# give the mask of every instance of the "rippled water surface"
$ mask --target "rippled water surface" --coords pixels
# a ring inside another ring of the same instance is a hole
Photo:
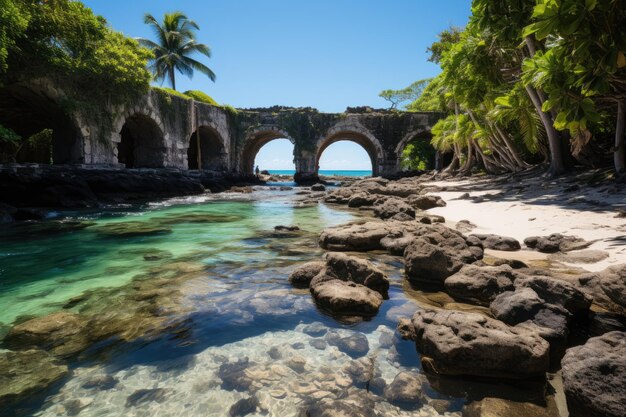
[[[12,325],[61,310],[91,317],[114,328],[111,338],[92,337],[89,348],[69,358],[71,373],[40,396],[8,412],[12,415],[63,416],[211,416],[248,415],[294,416],[321,403],[337,400],[374,409],[381,415],[404,416],[460,415],[461,400],[436,392],[424,378],[420,406],[386,402],[381,386],[391,383],[401,371],[420,372],[415,346],[393,336],[398,317],[409,315],[417,306],[405,292],[399,259],[381,255],[371,259],[388,274],[393,286],[378,315],[369,321],[335,319],[317,308],[308,291],[291,288],[286,278],[298,264],[322,256],[316,240],[322,228],[350,221],[354,215],[322,204],[295,208],[295,191],[256,191],[251,194],[227,194],[176,199],[141,207],[118,208],[90,213],[59,213],[59,218],[77,222],[14,226],[0,231],[0,334],[5,334]],[[298,225],[302,231],[295,233],[275,233],[276,225]],[[336,341],[342,338],[356,342],[359,348],[347,348]],[[86,331],[99,333],[88,325]]]

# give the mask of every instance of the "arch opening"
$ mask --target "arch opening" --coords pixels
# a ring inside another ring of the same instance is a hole
[[[292,170],[295,174],[294,149],[294,145],[287,138],[276,138],[266,143],[260,148],[255,157],[253,165],[256,169],[257,166],[262,171],[271,171],[272,173],[288,175],[292,174]]]
[[[430,131],[425,130],[423,131],[410,133],[399,143],[396,149],[396,154],[398,158],[398,166],[401,171],[430,170],[435,169],[441,162],[440,157],[430,142],[432,135]]]
[[[226,171],[228,168],[228,154],[225,149],[223,142],[220,136],[213,128],[206,126],[200,126],[190,137],[188,152],[187,153],[188,169],[193,170],[199,169],[217,171]]]
[[[291,138],[283,131],[273,129],[271,130],[265,130],[256,132],[249,137],[243,147],[240,159],[241,169],[243,174],[250,175],[254,174],[255,167],[258,165],[257,156],[263,148],[271,142],[281,140],[275,143],[267,154],[261,154],[263,160],[271,163],[267,167],[259,166],[261,170],[271,169],[274,166],[289,166],[288,170],[295,169],[295,141]],[[272,148],[280,145],[283,150],[279,152]]]
[[[0,142],[0,162],[30,162],[46,164],[61,164],[80,163],[84,162],[84,153],[82,136],[75,122],[59,103],[42,92],[35,91],[23,86],[12,86],[0,90],[0,125],[12,130],[21,138],[11,142]]]
[[[126,168],[159,168],[164,166],[165,156],[166,150],[163,133],[157,123],[151,118],[142,114],[135,114],[127,118],[120,132],[121,140],[118,145],[118,162],[124,164]]]
[[[315,163],[316,172],[319,176],[320,164],[320,159],[325,150],[334,143],[344,141],[349,141],[358,144],[366,152],[369,157],[371,165],[372,176],[379,176],[380,166],[384,158],[383,149],[376,139],[369,137],[362,133],[358,132],[345,131],[343,132],[336,133],[324,139],[318,146]]]
[[[363,146],[353,141],[347,140],[338,140],[327,146],[320,154],[318,164],[318,174],[322,176],[327,175],[367,176],[371,176],[372,172],[373,164],[371,156]]]

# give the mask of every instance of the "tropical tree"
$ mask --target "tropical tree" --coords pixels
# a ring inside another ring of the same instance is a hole
[[[606,110],[615,112],[615,131],[614,164],[617,172],[626,172],[625,148],[624,150],[626,91],[626,0],[538,0],[533,10],[532,23],[527,26],[524,32],[526,38],[535,37],[538,41],[550,40],[549,48],[544,51],[539,51],[525,63],[524,75],[528,83],[546,92],[548,99],[543,104],[543,110],[556,112],[554,124],[557,129],[569,131],[576,147],[580,147],[578,143],[589,141],[592,135],[588,125],[601,122],[601,113]]]
[[[390,109],[396,109],[399,104],[409,101],[415,101],[422,93],[431,80],[432,79],[423,79],[415,82],[405,88],[398,90],[387,89],[382,91],[378,96],[390,102]]]
[[[156,42],[145,38],[138,38],[140,44],[150,49],[155,56],[150,62],[149,68],[153,73],[156,80],[162,81],[167,77],[174,91],[176,88],[175,75],[177,71],[191,78],[195,70],[215,81],[216,75],[210,68],[190,56],[196,53],[211,58],[211,51],[208,46],[197,42],[195,33],[200,28],[194,21],[189,19],[181,12],[177,11],[165,14],[162,22],[158,22],[151,14],[145,14],[144,23],[149,25],[153,30],[156,37]]]

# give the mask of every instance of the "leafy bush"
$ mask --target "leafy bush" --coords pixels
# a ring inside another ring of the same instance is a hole
[[[190,97],[197,101],[215,106],[219,106],[219,104],[211,97],[205,93],[201,91],[197,90],[189,90],[184,92],[185,95]]]

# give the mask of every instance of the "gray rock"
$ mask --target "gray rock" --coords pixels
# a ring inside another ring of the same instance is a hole
[[[353,195],[348,201],[348,206],[355,208],[367,206],[373,206],[376,201],[381,198],[380,196],[371,194],[364,192],[360,192]]]
[[[321,350],[325,350],[327,346],[327,344],[324,340],[320,339],[313,339],[309,341],[309,345],[310,345],[316,349]]]
[[[349,281],[366,286],[382,293],[386,293],[389,287],[389,282],[385,274],[369,262],[363,259],[349,256],[345,254],[336,252],[332,253],[325,254],[325,258],[327,269],[327,273],[342,280]]]
[[[352,361],[344,368],[344,372],[351,378],[354,383],[359,385],[370,382],[376,376],[376,372],[375,365],[373,359],[366,357],[362,357]]]
[[[521,379],[545,375],[549,364],[549,344],[535,332],[526,329],[510,327],[500,321],[488,318],[480,314],[441,310],[418,310],[412,320],[416,333],[416,342],[418,349],[422,354],[422,364],[425,370],[435,374],[464,375]]]
[[[411,319],[403,318],[398,321],[398,324],[396,330],[400,335],[402,339],[407,340],[411,340],[415,341],[417,338],[416,332]]]
[[[434,245],[424,238],[418,238],[413,241],[406,247],[404,255],[405,263],[405,269],[408,279],[414,282],[424,284],[436,288],[442,287],[445,279],[459,271],[464,264],[458,255],[458,252],[452,248]]]
[[[511,237],[502,236],[491,234],[474,234],[474,236],[481,240],[483,244],[484,248],[503,251],[515,251],[521,249],[520,243],[515,239]]]
[[[415,218],[415,210],[408,204],[402,200],[397,198],[390,198],[380,203],[376,203],[374,207],[374,214],[378,217],[382,219],[388,219],[393,217],[398,214],[402,213],[412,218]]]
[[[301,288],[305,288],[309,287],[311,280],[322,271],[325,267],[325,263],[320,261],[313,261],[304,264],[300,266],[290,274],[289,281],[293,286]]]
[[[588,311],[592,301],[590,297],[576,287],[575,285],[565,281],[545,276],[524,276],[515,280],[515,288],[530,288],[536,292],[539,297],[548,303],[559,305],[565,308],[573,314],[583,313]]]
[[[325,185],[321,184],[315,184],[311,186],[311,190],[317,192],[325,191],[326,189]]]
[[[600,285],[605,294],[616,304],[626,309],[626,264],[622,264],[607,268],[599,274],[600,276]]]
[[[337,279],[326,281],[311,287],[311,291],[317,303],[322,306],[337,314],[350,315],[372,315],[377,313],[380,306],[384,298],[379,293],[365,286],[351,282],[342,281]]]
[[[498,294],[514,290],[513,280],[522,275],[515,272],[508,265],[504,265],[496,267],[469,265],[465,265],[459,272],[447,278],[444,283],[446,292],[456,299],[468,301],[472,303],[481,305],[488,306]]]
[[[446,205],[445,201],[441,197],[434,195],[414,195],[408,198],[408,203],[414,208],[422,210],[426,210],[437,207],[445,207]]]
[[[583,345],[568,349],[562,361],[563,383],[569,411],[571,417],[622,417],[626,408],[626,332],[616,332],[605,333],[599,337],[591,338]]]
[[[544,253],[566,252],[574,250],[584,249],[591,245],[594,242],[588,242],[576,236],[567,236],[560,234],[552,234],[548,236],[532,236],[523,240],[527,247],[528,247]]]

